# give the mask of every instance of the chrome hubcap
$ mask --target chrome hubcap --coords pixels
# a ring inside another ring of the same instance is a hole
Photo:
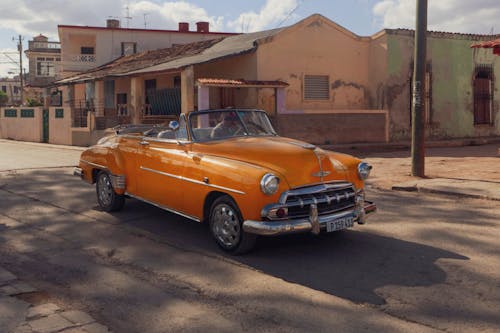
[[[220,243],[229,248],[234,246],[238,243],[240,236],[241,230],[239,220],[235,212],[229,205],[225,204],[220,204],[215,207],[212,217],[213,221],[212,225],[213,233]]]
[[[113,188],[110,179],[107,175],[104,175],[99,177],[97,187],[98,185],[98,194],[100,202],[105,206],[107,206],[111,204],[113,196]]]

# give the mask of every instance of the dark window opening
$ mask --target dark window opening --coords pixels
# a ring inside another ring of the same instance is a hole
[[[93,55],[94,53],[94,47],[81,47],[81,54],[89,54]]]
[[[117,104],[127,104],[127,94],[125,93],[118,93],[116,96]]]
[[[180,88],[181,86],[181,77],[179,76],[175,76],[173,80],[173,84],[174,88]]]
[[[146,94],[145,99],[145,104],[151,104],[151,96],[155,94],[156,92],[156,79],[151,79],[149,80],[145,80],[145,90]]]

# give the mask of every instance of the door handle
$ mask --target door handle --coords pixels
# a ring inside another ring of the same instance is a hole
[[[148,146],[149,144],[149,142],[144,140],[143,140],[138,143],[143,146]]]
[[[200,162],[203,156],[199,154],[194,154],[193,156],[192,154],[192,159],[196,162]]]

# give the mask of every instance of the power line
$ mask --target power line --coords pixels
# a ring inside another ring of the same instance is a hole
[[[276,27],[277,28],[279,28],[284,22],[288,20],[293,13],[302,5],[303,1],[304,0],[300,0],[298,3],[287,15]]]

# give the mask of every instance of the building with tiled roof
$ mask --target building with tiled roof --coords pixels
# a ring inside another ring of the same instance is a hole
[[[265,109],[272,118],[280,134],[319,144],[366,142],[402,142],[410,140],[414,31],[405,29],[385,29],[369,37],[358,36],[317,13],[289,27],[201,41],[123,57],[90,70],[73,75],[57,82],[60,87],[67,90],[67,100],[82,100],[80,104],[67,105],[75,119],[80,117],[86,121],[73,121],[73,127],[81,125],[96,131],[119,123],[138,123],[171,117],[193,110],[232,107]],[[479,35],[438,32],[429,32],[427,42],[427,59],[425,89],[425,119],[427,139],[474,138],[500,136],[500,94],[497,90],[500,73],[499,58],[488,49],[470,49],[471,44],[496,39],[498,35]],[[81,140],[73,143],[86,144]]]

